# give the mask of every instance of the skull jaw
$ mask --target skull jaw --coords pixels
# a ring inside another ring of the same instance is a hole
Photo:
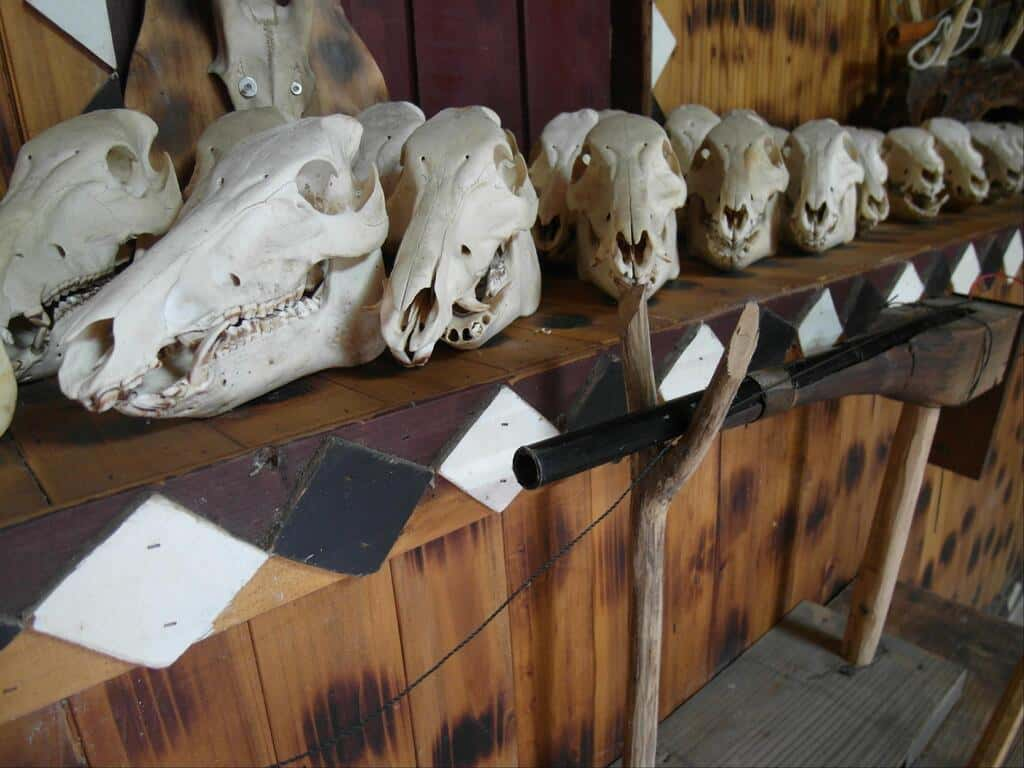
[[[577,222],[577,241],[578,245],[577,268],[579,278],[596,286],[609,296],[617,300],[635,285],[644,284],[648,285],[647,297],[652,296],[667,282],[678,277],[680,269],[677,239],[677,211],[671,211],[666,219],[660,243],[652,243],[642,271],[638,274],[632,271],[628,273],[614,256],[619,251],[616,243],[602,243],[596,237],[586,217],[580,216]]]
[[[869,190],[863,185],[858,192],[857,232],[866,232],[872,229],[887,219],[890,213],[890,207],[888,195],[883,187],[877,193]]]
[[[687,231],[688,238],[695,255],[703,261],[723,271],[739,271],[756,262],[775,255],[778,251],[782,227],[783,206],[779,204],[780,194],[774,194],[766,202],[761,218],[750,237],[734,246],[725,237],[713,224],[709,225],[703,202],[700,198],[694,197],[686,207],[688,224]]]
[[[852,241],[856,234],[857,200],[856,188],[851,187],[841,200],[838,213],[822,227],[812,229],[805,225],[802,217],[798,215],[800,208],[799,203],[794,213],[786,218],[786,239],[798,248],[809,253],[819,253]]]
[[[889,184],[888,191],[891,212],[893,217],[904,221],[917,222],[931,221],[935,219],[948,198],[943,188],[936,190],[921,191],[910,185],[897,185]]]
[[[216,416],[301,377],[328,368],[360,365],[376,358],[385,349],[375,305],[379,301],[384,273],[381,254],[379,250],[358,259],[332,259],[325,267],[325,290],[320,308],[304,316],[290,317],[264,333],[256,332],[230,340],[224,335],[199,370],[193,369],[167,386],[145,391],[147,373],[135,388],[122,394],[111,407],[126,415],[150,418],[203,417]],[[78,398],[87,408],[94,409],[104,393],[80,392]]]

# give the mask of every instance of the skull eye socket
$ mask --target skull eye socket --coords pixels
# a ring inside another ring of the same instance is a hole
[[[592,153],[589,144],[584,144],[579,154],[574,162],[571,175],[571,181],[576,182],[584,175],[590,163]]]
[[[763,142],[763,149],[770,163],[775,166],[780,168],[784,166],[783,154],[785,149],[781,150],[774,140],[770,137],[766,137]]]
[[[299,194],[319,213],[336,214],[345,208],[345,202],[339,188],[337,174],[333,165],[325,160],[314,160],[305,164],[300,170],[296,177],[296,183]]]
[[[121,146],[114,146],[108,152],[106,156],[106,162],[108,170],[113,177],[123,184],[127,184],[132,177],[135,165],[137,161],[136,157],[127,147]]]
[[[711,152],[709,148],[705,146],[702,146],[695,156],[691,168],[693,170],[700,170],[707,162],[710,158]]]

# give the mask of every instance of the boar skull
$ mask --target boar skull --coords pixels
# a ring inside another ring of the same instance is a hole
[[[1024,183],[1024,127],[981,122],[972,122],[967,125],[975,146],[983,157],[987,177],[990,183],[990,198],[996,200],[1020,192]]]
[[[910,221],[927,221],[935,218],[948,197],[944,182],[945,167],[933,136],[922,128],[904,127],[889,131],[883,144],[883,156],[889,169],[888,193],[893,216]]]
[[[989,183],[986,176],[983,157],[974,147],[970,132],[962,122],[948,118],[937,117],[927,121],[921,126],[935,138],[937,151],[942,158],[945,170],[944,179],[949,196],[950,207],[955,210],[962,210],[972,205],[983,202],[989,194]]]
[[[820,252],[853,240],[856,233],[857,211],[857,187],[864,182],[864,174],[855,145],[848,132],[834,120],[824,119],[804,123],[789,134],[783,153],[790,177],[787,195],[789,204],[786,231],[790,240],[798,247],[809,252]]]
[[[376,167],[385,196],[390,197],[397,183],[401,170],[401,151],[404,144],[413,131],[426,120],[420,108],[407,101],[377,103],[360,112],[357,119],[364,128],[355,168],[356,177],[363,178],[368,174],[371,165]]]
[[[149,158],[158,127],[148,116],[125,109],[86,113],[49,129],[21,147],[6,197],[0,203],[0,253],[12,260],[0,287],[0,328],[7,326],[10,333],[7,351],[19,380],[28,381],[56,374],[62,356],[64,335],[75,314],[113,273],[127,262],[131,255],[119,254],[122,245],[138,235],[164,233],[181,206],[181,195],[169,157],[163,156],[163,170],[155,170]]]
[[[218,37],[218,54],[208,70],[223,80],[235,111],[273,106],[293,120],[303,114],[314,94],[315,78],[308,60],[315,4],[310,0],[283,3],[276,0],[215,0],[214,4]]]
[[[677,157],[680,167],[684,174],[688,172],[695,154],[712,128],[721,121],[719,116],[705,106],[694,104],[679,106],[671,111],[666,119],[665,128]]]
[[[388,201],[391,229],[388,241],[400,239],[395,264],[386,284],[380,314],[384,337],[396,360],[407,366],[425,365],[439,339],[460,350],[480,347],[515,319],[535,312],[540,300],[540,269],[530,229],[537,215],[537,198],[528,176],[527,166],[510,132],[503,131],[496,113],[483,107],[446,108],[414,131],[402,150],[402,171],[395,191]]]
[[[573,167],[587,134],[602,118],[596,110],[582,109],[577,111],[559,114],[547,124],[541,134],[539,142],[539,150],[529,169],[530,178],[537,192],[539,200],[538,217],[533,229],[534,239],[538,249],[556,261],[565,261],[567,254],[571,255],[570,243],[575,225],[574,218],[567,205],[567,193]]]
[[[195,191],[190,208],[181,215],[167,235],[102,290],[70,328],[59,380],[65,395],[96,411],[114,408],[126,414],[150,417],[213,416],[303,375],[328,367],[360,364],[378,356],[384,347],[375,312],[384,271],[379,249],[388,231],[384,199],[375,172],[363,181],[353,178],[352,167],[362,129],[355,119],[338,115],[294,122],[261,132],[239,143],[219,161]]]
[[[858,230],[866,231],[876,226],[887,218],[890,210],[886,186],[888,178],[888,168],[882,156],[882,145],[886,136],[881,131],[848,127],[847,131],[854,142],[864,174],[864,179],[858,188]]]
[[[738,110],[729,114],[708,133],[687,175],[691,198],[687,211],[688,239],[697,256],[721,270],[738,270],[777,252],[783,212],[781,200],[789,184],[789,177],[774,130],[762,118]]]
[[[567,195],[568,208],[576,215],[578,252],[577,263],[580,278],[596,285],[607,294],[616,299],[632,285],[646,284],[648,297],[679,274],[676,213],[686,202],[686,184],[667,133],[651,119],[634,114],[617,114],[600,121],[588,134],[574,165]]]

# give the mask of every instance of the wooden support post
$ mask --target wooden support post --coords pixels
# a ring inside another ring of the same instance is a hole
[[[866,548],[856,581],[844,639],[844,655],[851,664],[864,667],[873,661],[891,602],[901,562],[907,543],[914,512],[937,423],[941,409],[907,403],[903,406],[887,464],[879,499]]]
[[[667,512],[672,499],[698,467],[717,434],[746,372],[757,344],[759,311],[755,304],[746,305],[732,339],[697,410],[690,429],[634,488],[630,502],[632,542],[630,547],[632,581],[629,628],[632,661],[627,690],[624,765],[628,768],[654,765],[656,753],[662,628],[664,569],[664,538]],[[657,400],[644,286],[636,288],[620,300],[624,374],[628,405],[631,411],[654,406]],[[652,457],[651,451],[636,457],[632,469],[634,481]]]
[[[973,768],[1000,768],[1006,759],[1024,719],[1024,657],[1016,665],[1012,680],[1003,694],[992,715],[969,764]]]

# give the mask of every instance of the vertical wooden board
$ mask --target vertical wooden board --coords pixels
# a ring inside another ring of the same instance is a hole
[[[480,624],[507,595],[503,542],[500,517],[491,515],[390,561],[407,677],[414,681]],[[409,695],[418,766],[517,765],[515,699],[508,615],[503,612],[475,639]]]
[[[430,0],[412,0],[419,99],[428,118],[444,107],[480,104],[490,107],[498,113],[504,127],[514,132],[521,144],[526,137],[520,70],[519,20],[516,0],[481,3],[474,0],[449,0],[441,4]]]
[[[593,595],[594,654],[601,667],[594,680],[594,749],[592,761],[594,765],[606,765],[621,753],[624,737],[624,705],[626,700],[627,680],[631,668],[628,623],[630,580],[628,565],[628,548],[630,544],[629,508],[630,498],[628,494],[591,534],[594,560]],[[630,485],[630,461],[625,460],[605,465],[590,472],[592,518],[595,519],[609,509]]]
[[[65,702],[57,702],[36,712],[0,725],[0,768],[44,768],[64,766],[87,766],[86,760]]]
[[[545,125],[558,113],[586,108],[605,109],[610,103],[611,61],[611,4],[590,2],[586,0],[523,0],[525,76],[530,140],[535,143]]]
[[[412,22],[409,3],[405,0],[342,0],[344,9],[353,27],[377,62],[384,77],[390,99],[397,100],[417,101]]]
[[[509,606],[515,676],[519,765],[593,765],[594,712],[593,697],[595,676],[600,674],[593,639],[593,610],[594,540],[586,538]],[[583,474],[522,495],[502,514],[509,588],[513,590],[591,521],[590,476]]]
[[[14,167],[18,152],[25,139],[17,111],[14,95],[13,82],[9,71],[7,57],[0,55],[0,129],[0,196],[4,196]],[[0,41],[4,40],[3,19],[0,15]]]
[[[938,517],[938,503],[941,496],[944,470],[928,464],[917,503],[900,572],[899,579],[928,589],[933,581],[934,561],[927,558],[932,553],[927,544],[933,540],[932,530]]]
[[[280,761],[301,754],[335,738],[342,730],[371,715],[406,686],[390,568],[384,568],[371,576],[339,582],[294,602],[252,619],[250,624],[274,741]],[[402,702],[366,724],[362,731],[347,735],[322,753],[296,763],[300,765],[415,765],[416,757],[408,702]]]
[[[160,766],[263,766],[276,760],[248,626],[243,624],[196,644],[174,664],[165,669],[138,668],[71,697],[70,703],[90,765]]]
[[[107,67],[73,39],[25,2],[0,2],[0,31],[2,39],[2,52],[6,62],[24,139],[30,139],[55,124],[80,114],[110,75]]]

